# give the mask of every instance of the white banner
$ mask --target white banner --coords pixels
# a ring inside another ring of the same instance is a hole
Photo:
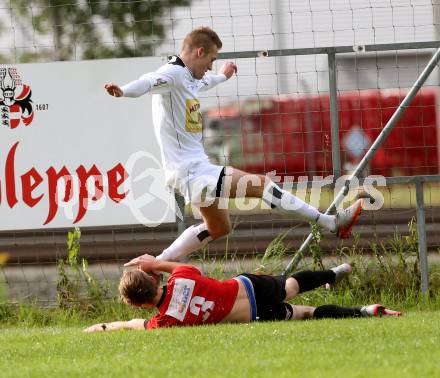
[[[175,221],[174,196],[166,190],[159,149],[151,119],[151,97],[147,95],[137,99],[110,97],[103,88],[105,82],[112,82],[122,85],[147,72],[153,71],[165,62],[160,58],[134,58],[127,59],[0,66],[0,231],[59,227],[125,225],[141,223],[150,226]]]

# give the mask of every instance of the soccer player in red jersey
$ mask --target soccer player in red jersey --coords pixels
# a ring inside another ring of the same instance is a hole
[[[137,270],[125,272],[120,281],[119,290],[122,298],[126,304],[137,307],[146,308],[156,307],[159,313],[149,320],[139,319],[96,324],[86,329],[85,332],[126,329],[151,329],[178,326],[188,326],[223,323],[247,323],[253,321],[296,320],[330,318],[363,317],[388,315],[399,316],[400,312],[390,310],[379,304],[360,307],[344,307],[333,305],[324,305],[317,307],[297,305],[287,303],[300,293],[313,289],[322,285],[335,283],[351,272],[353,268],[347,263],[325,271],[303,271],[295,273],[291,277],[247,274],[242,274],[232,279],[221,281],[203,275],[197,267],[179,263],[158,260],[151,256],[144,255],[125,265],[138,266]],[[171,274],[165,286],[159,287],[155,278],[146,272],[161,271]]]

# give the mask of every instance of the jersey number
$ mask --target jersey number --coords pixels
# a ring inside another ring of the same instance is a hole
[[[203,321],[206,321],[210,315],[212,310],[213,310],[215,303],[212,301],[206,301],[206,299],[202,297],[198,296],[194,296],[191,301],[190,304],[190,312],[195,315],[198,316],[201,311],[203,315],[202,318]]]

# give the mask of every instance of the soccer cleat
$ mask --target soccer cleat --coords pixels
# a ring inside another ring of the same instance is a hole
[[[359,199],[346,209],[336,214],[336,234],[339,238],[344,239],[348,238],[351,234],[351,231],[354,224],[362,211],[363,199]]]
[[[370,317],[395,316],[401,316],[402,314],[401,312],[385,308],[385,307],[380,304],[372,304],[374,305],[365,306],[361,308],[361,312],[363,316]]]
[[[335,274],[336,275],[335,279],[335,283],[339,282],[341,280],[352,272],[352,268],[350,264],[346,263],[344,263],[331,269]]]

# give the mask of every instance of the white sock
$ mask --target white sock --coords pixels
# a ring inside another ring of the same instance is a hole
[[[353,270],[352,269],[351,265],[347,263],[344,263],[330,269],[331,270],[337,275],[342,274],[349,273]]]
[[[332,232],[336,232],[336,216],[332,215],[328,215],[323,213],[320,213],[320,215],[317,221],[317,224],[322,227],[323,227]]]
[[[182,232],[176,240],[167,248],[159,255],[155,258],[164,261],[179,261],[183,257],[203,247],[212,240],[212,239],[207,229],[206,225],[203,223],[197,226],[192,225]]]
[[[274,183],[272,182],[265,187],[263,194],[263,201],[273,209],[276,209],[286,216],[298,219],[315,222],[320,226],[334,232],[336,228],[336,217],[333,215],[328,215],[321,213],[315,208],[309,204],[306,203],[288,191],[284,190]]]
[[[337,266],[330,269],[331,270],[335,273],[336,277],[335,278],[335,282],[337,282],[341,280],[342,278],[346,276],[352,272],[352,268],[350,264],[347,263],[343,263],[343,264]]]

